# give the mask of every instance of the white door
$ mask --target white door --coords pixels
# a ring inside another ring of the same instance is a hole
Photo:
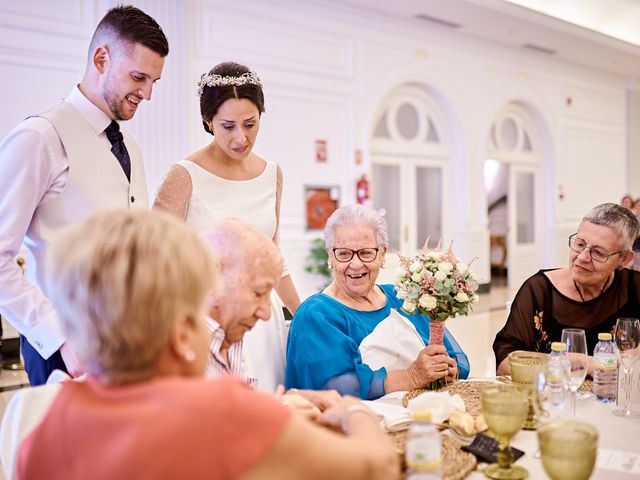
[[[381,273],[381,281],[393,281],[392,275],[399,263],[399,258],[395,252],[399,252],[406,256],[412,256],[423,246],[427,238],[430,238],[429,246],[434,246],[442,239],[443,225],[442,201],[443,181],[442,167],[437,162],[414,158],[399,158],[376,156],[372,162],[372,206],[383,213],[388,224],[389,242],[389,252],[387,256],[386,267]]]
[[[387,255],[386,268],[381,271],[379,282],[393,281],[393,273],[399,264],[398,258],[394,251],[410,256],[414,255],[429,235],[433,246],[446,232],[447,225],[443,225],[443,183],[446,179],[444,173],[450,156],[443,138],[449,138],[444,133],[445,118],[437,103],[425,89],[416,85],[404,85],[391,92],[379,109],[371,141],[371,182],[372,206],[384,213],[389,229],[389,251]]]
[[[537,199],[536,195],[537,187],[535,167],[512,164],[510,168],[509,179],[509,207],[508,238],[508,284],[513,296],[525,280],[539,269],[539,253],[536,246],[539,235],[540,227],[539,223],[540,219],[535,207]]]

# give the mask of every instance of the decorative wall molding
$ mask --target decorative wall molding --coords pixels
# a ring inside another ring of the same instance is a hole
[[[85,56],[73,55],[52,55],[36,50],[19,50],[0,47],[0,64],[4,64],[38,69],[41,73],[38,75],[42,76],[42,71],[50,72],[52,70],[62,72],[82,72],[84,68],[84,62]]]
[[[564,115],[567,118],[583,119],[589,121],[617,127],[624,125],[625,119],[625,106],[626,100],[624,90],[620,90],[600,89],[567,82],[563,87]]]
[[[241,10],[226,6],[222,9],[215,5],[205,3],[199,5],[199,13],[196,22],[195,56],[221,59],[220,51],[233,52],[238,56],[259,59],[261,63],[295,72],[304,72],[348,79],[353,77],[353,40],[347,35],[337,36],[314,26],[293,24],[282,18],[275,24],[274,19],[266,17],[257,11],[250,15]]]
[[[0,28],[7,28],[12,30],[16,33],[29,33],[37,36],[44,35],[51,35],[57,37],[70,37],[85,41],[91,34],[95,25],[96,9],[93,1],[81,0],[25,0],[18,2],[9,1],[0,3]],[[16,41],[19,35],[0,35],[0,43]],[[40,46],[45,48],[48,46],[40,44]]]

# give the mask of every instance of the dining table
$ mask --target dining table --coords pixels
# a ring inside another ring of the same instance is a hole
[[[616,417],[612,412],[617,406],[613,404],[603,404],[593,399],[588,400],[576,400],[576,417],[566,417],[588,423],[596,427],[598,434],[598,455],[595,467],[590,479],[595,480],[630,480],[640,478],[640,419]],[[529,472],[529,479],[544,479],[549,478],[544,470],[540,456],[536,431],[522,430],[511,439],[511,446],[524,451],[525,455],[518,460],[517,464],[526,468]],[[480,471],[486,464],[480,463],[475,471],[466,478],[473,479],[486,478]],[[565,447],[570,450],[571,445]]]
[[[614,415],[613,410],[620,407],[614,404],[602,404],[593,397],[583,400],[577,399],[575,418],[568,411],[563,418],[589,423],[598,430],[598,455],[590,480],[627,480],[640,479],[640,418],[625,418]],[[529,479],[537,480],[550,478],[545,472],[540,455],[536,430],[521,430],[511,440],[510,445],[526,453],[515,463],[524,467],[529,471]],[[455,383],[451,392],[463,393],[463,401],[477,411],[479,392],[489,382],[510,381],[507,377],[460,380]],[[448,478],[464,478],[472,480],[486,478],[482,471],[488,464],[478,461],[474,469],[465,475],[458,474]],[[427,392],[422,391],[407,392],[402,402],[405,408],[409,400]],[[467,443],[449,429],[444,429],[441,435],[456,437],[460,443]],[[476,382],[477,388],[473,389],[474,385],[464,382]],[[466,392],[472,392],[472,399]],[[447,448],[452,443],[447,441]],[[639,404],[633,408],[640,408]],[[570,450],[571,445],[565,447]]]

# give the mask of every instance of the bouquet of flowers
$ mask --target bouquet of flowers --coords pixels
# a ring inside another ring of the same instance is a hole
[[[396,275],[395,286],[398,297],[403,300],[402,310],[407,313],[412,314],[417,312],[426,314],[430,319],[430,337],[429,344],[442,344],[444,333],[444,323],[447,318],[459,315],[466,315],[472,310],[471,305],[478,302],[479,298],[475,292],[478,288],[477,276],[466,263],[458,259],[453,252],[451,246],[445,251],[441,251],[438,246],[434,249],[428,249],[428,239],[423,248],[413,257],[406,257],[399,255],[401,264]]]

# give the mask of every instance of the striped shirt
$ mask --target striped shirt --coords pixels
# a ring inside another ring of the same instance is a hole
[[[244,367],[243,357],[242,356],[243,344],[242,340],[234,343],[228,348],[226,357],[220,353],[221,346],[225,339],[225,333],[222,327],[211,317],[207,317],[207,324],[211,333],[210,352],[209,359],[206,371],[206,377],[213,378],[228,375],[234,376],[240,379],[255,388],[258,379],[248,377]]]

